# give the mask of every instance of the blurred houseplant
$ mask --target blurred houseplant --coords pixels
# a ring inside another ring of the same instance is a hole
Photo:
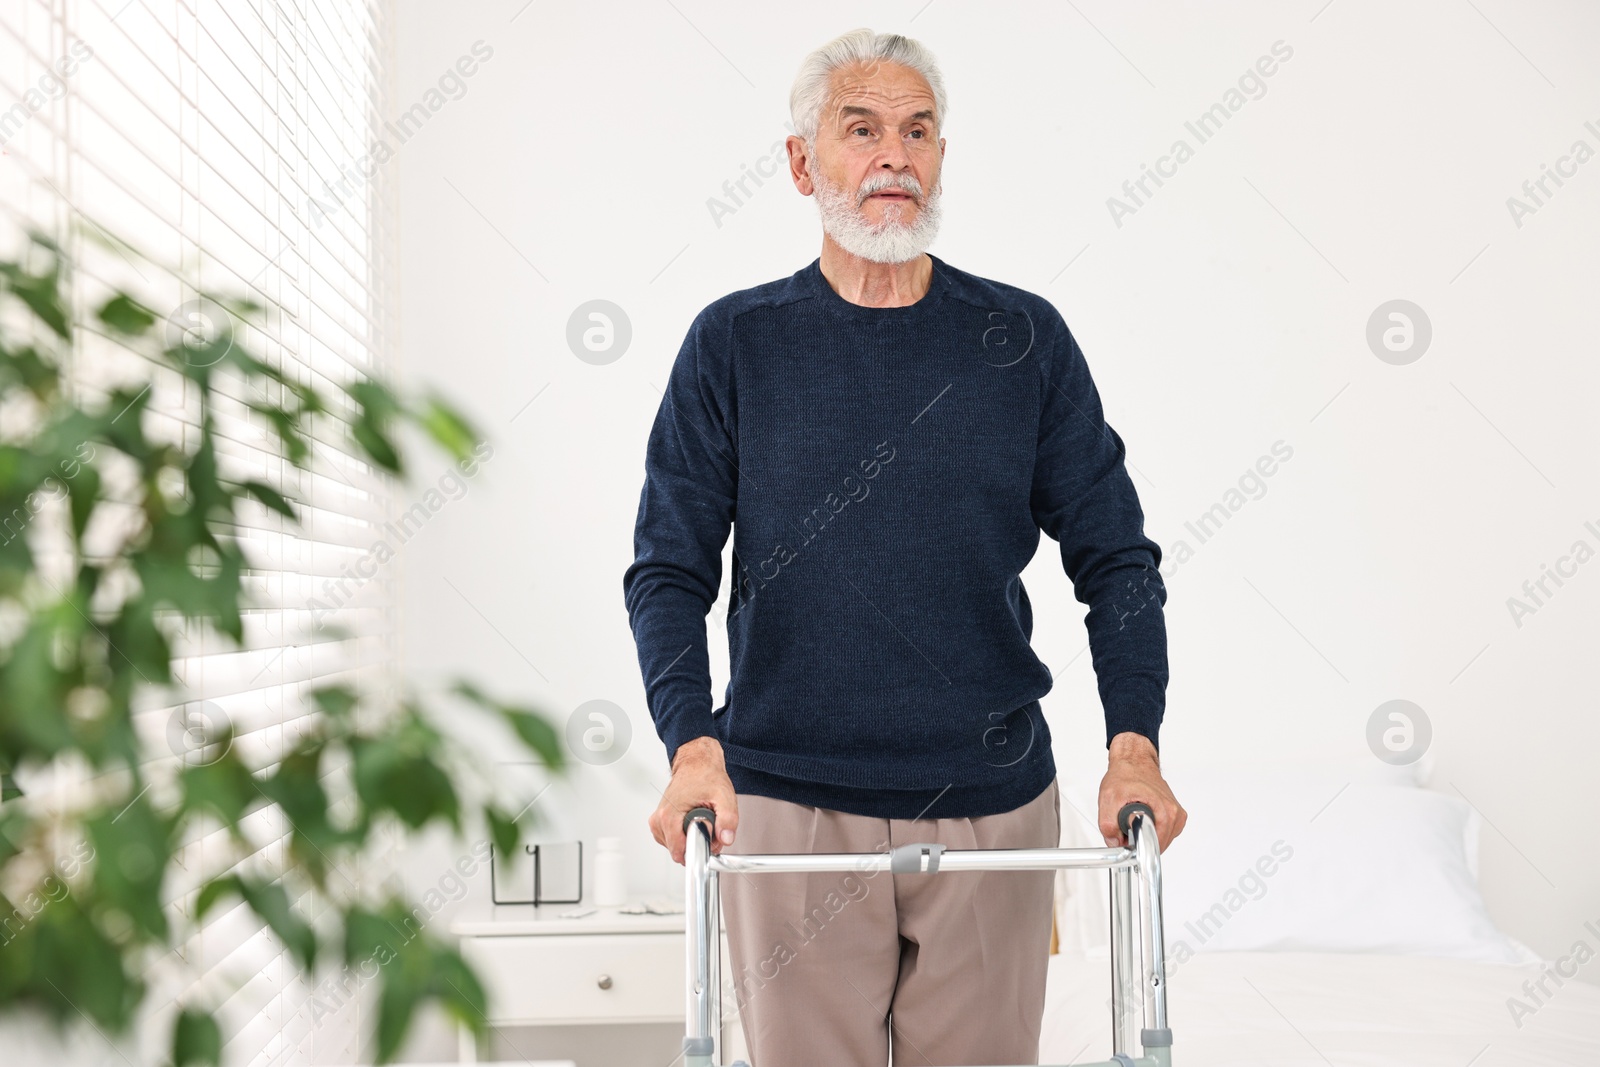
[[[244,396],[286,462],[306,471],[329,430],[354,442],[343,451],[369,460],[375,477],[404,477],[406,467],[396,429],[409,422],[458,461],[479,442],[469,423],[436,395],[412,401],[359,374],[331,397],[296,381],[252,354],[242,335],[264,309],[247,301],[199,293],[238,328],[177,336],[135,294],[113,290],[80,323],[65,300],[72,265],[56,241],[35,232],[16,261],[0,261],[0,659],[0,1010],[32,1007],[64,1027],[84,1016],[107,1033],[125,1034],[153,991],[152,974],[175,991],[170,1053],[175,1064],[219,1062],[223,1037],[213,1010],[225,994],[184,969],[183,947],[216,904],[242,899],[310,975],[336,965],[376,967],[375,1054],[380,1063],[393,1060],[417,1006],[432,999],[481,1036],[486,1029],[484,989],[453,948],[420,929],[397,892],[350,881],[380,831],[487,826],[498,851],[516,850],[519,820],[482,785],[474,763],[409,694],[386,701],[342,684],[313,689],[311,727],[269,766],[252,767],[232,743],[231,727],[208,739],[207,759],[184,761],[140,733],[135,712],[183,700],[173,665],[174,627],[204,628],[240,646],[248,559],[229,529],[249,509],[265,508],[298,526],[296,506],[275,484],[226,476],[215,438],[218,401]],[[80,404],[62,359],[84,328],[182,378],[193,427],[173,441],[146,436],[152,380],[114,387],[102,403]],[[551,770],[563,770],[563,752],[550,722],[532,710],[502,704],[463,679],[450,692],[499,720]],[[263,807],[276,807],[287,829],[285,848],[263,852],[251,832]],[[207,831],[232,847],[198,865],[184,849]]]

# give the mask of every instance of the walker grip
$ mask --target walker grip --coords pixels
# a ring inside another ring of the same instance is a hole
[[[1154,813],[1148,805],[1139,801],[1135,801],[1125,804],[1119,811],[1117,820],[1120,834],[1127,839],[1132,813],[1140,812],[1153,823],[1154,819]]]
[[[698,818],[710,822],[709,833],[711,837],[715,838],[715,813],[713,809],[703,806],[698,806],[686,811],[683,822],[683,831],[687,834],[690,823]]]

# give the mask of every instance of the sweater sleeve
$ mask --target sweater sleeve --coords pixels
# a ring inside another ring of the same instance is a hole
[[[728,376],[717,369],[728,365],[732,326],[706,309],[695,319],[676,358],[647,443],[644,480],[634,533],[634,559],[623,577],[624,596],[652,720],[666,747],[669,766],[681,744],[701,736],[714,736],[706,616],[720,589],[723,550],[734,519],[737,471]]]
[[[1107,748],[1117,734],[1130,731],[1145,736],[1159,749],[1158,732],[1163,719],[1168,671],[1164,607],[1167,593],[1160,572],[1161,548],[1144,534],[1142,509],[1125,464],[1126,449],[1120,436],[1105,422],[1100,398],[1079,345],[1058,314],[1054,317],[1055,337],[1040,365],[1042,377],[1041,421],[1031,500],[1033,514],[1040,527],[1059,543],[1062,560],[1077,600],[1089,607],[1085,619],[1106,725]]]

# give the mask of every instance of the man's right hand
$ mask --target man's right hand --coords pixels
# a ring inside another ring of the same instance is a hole
[[[694,739],[679,746],[674,755],[671,779],[648,823],[656,841],[668,849],[675,863],[684,864],[687,840],[683,825],[684,815],[693,808],[703,806],[714,810],[716,837],[711,843],[712,854],[720,854],[723,846],[732,843],[738,820],[737,800],[731,781],[727,775],[720,743],[716,738],[707,736]]]

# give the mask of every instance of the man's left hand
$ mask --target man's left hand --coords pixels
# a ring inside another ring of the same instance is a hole
[[[1138,801],[1147,804],[1153,812],[1157,839],[1163,852],[1181,832],[1188,814],[1177,801],[1161,775],[1157,750],[1148,738],[1132,732],[1124,732],[1114,736],[1108,750],[1108,769],[1099,789],[1099,826],[1107,847],[1121,847],[1127,844],[1120,832],[1117,820],[1118,812],[1128,803]]]

